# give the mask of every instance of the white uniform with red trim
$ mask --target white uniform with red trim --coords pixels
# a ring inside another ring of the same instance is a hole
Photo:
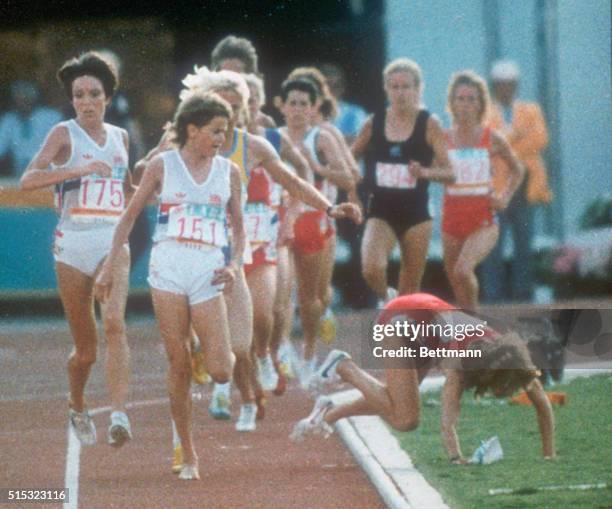
[[[164,173],[157,223],[154,236],[154,245],[151,255],[148,283],[156,289],[187,296],[191,306],[218,296],[223,289],[223,285],[211,285],[215,270],[225,266],[228,245],[226,208],[231,194],[230,180],[231,161],[219,156],[214,157],[208,177],[201,185],[196,183],[177,150],[162,153]]]
[[[55,260],[75,268],[91,277],[100,263],[109,253],[116,224],[125,206],[124,182],[128,168],[128,157],[121,128],[105,123],[106,140],[103,146],[98,145],[74,119],[61,123],[68,131],[70,141],[71,153],[67,162],[60,166],[69,168],[82,167],[99,160],[113,169],[111,177],[103,177],[92,174],[75,179],[67,180],[56,186],[55,193],[55,201],[60,217],[55,233],[54,254]]]

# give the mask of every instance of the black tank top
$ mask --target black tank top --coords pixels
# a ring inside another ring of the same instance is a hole
[[[372,127],[372,137],[365,155],[366,169],[364,182],[367,191],[377,197],[382,197],[390,199],[415,200],[426,204],[428,200],[428,191],[429,181],[425,179],[418,179],[415,187],[406,189],[382,186],[377,181],[377,167],[380,163],[394,165],[406,165],[413,161],[419,162],[424,167],[431,167],[434,155],[433,148],[429,145],[426,139],[427,124],[430,114],[427,110],[420,110],[417,116],[412,134],[408,139],[402,142],[391,142],[386,139],[385,128],[386,108],[374,113]]]

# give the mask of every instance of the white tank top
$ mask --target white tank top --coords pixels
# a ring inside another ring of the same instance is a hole
[[[128,154],[125,147],[121,128],[105,123],[106,139],[104,146],[99,146],[76,121],[72,119],[58,124],[66,127],[69,133],[71,152],[69,160],[60,167],[82,167],[94,161],[102,161],[112,168],[112,177],[106,178],[93,174],[74,179],[67,180],[56,186],[55,193],[55,201],[60,217],[58,229],[71,230],[114,228],[125,206],[124,182],[128,168]],[[57,167],[52,164],[52,170]]]
[[[328,180],[317,175],[314,175],[314,186],[329,200],[332,205],[336,203],[338,191],[337,190],[337,186],[332,183]],[[318,126],[310,129],[306,134],[303,141],[304,145],[309,151],[312,157],[316,163],[322,166],[323,164],[320,159],[317,152],[317,141],[321,130]],[[318,209],[306,205],[305,210],[313,211]]]
[[[220,156],[214,156],[209,174],[205,181],[198,185],[187,168],[178,150],[172,150],[161,153],[164,166],[164,174],[156,227],[153,241],[158,242],[168,240],[183,242],[200,247],[223,247],[227,245],[227,214],[226,210],[231,194],[230,180],[231,168],[231,161]]]

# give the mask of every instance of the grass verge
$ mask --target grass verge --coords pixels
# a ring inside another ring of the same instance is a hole
[[[541,444],[534,409],[526,406],[510,405],[503,401],[487,398],[475,402],[471,394],[464,394],[458,430],[464,456],[469,457],[482,440],[497,434],[504,450],[504,460],[485,466],[450,466],[439,436],[440,405],[440,392],[428,393],[422,396],[421,424],[417,430],[409,433],[394,433],[401,445],[409,454],[415,466],[440,493],[451,509],[491,508],[496,509],[551,508],[612,508],[612,389],[612,378],[609,374],[585,378],[578,378],[566,384],[556,386],[553,390],[567,392],[569,402],[564,406],[554,406],[558,461],[546,461],[541,456]],[[594,484],[605,482],[609,488],[585,491],[537,491],[529,494],[489,495],[489,489],[502,488],[521,489],[565,485]]]

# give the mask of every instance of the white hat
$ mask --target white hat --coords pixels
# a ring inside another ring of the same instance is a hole
[[[516,62],[509,60],[497,60],[493,65],[491,71],[491,79],[494,81],[508,81],[515,82],[519,80],[520,76],[520,70]]]

